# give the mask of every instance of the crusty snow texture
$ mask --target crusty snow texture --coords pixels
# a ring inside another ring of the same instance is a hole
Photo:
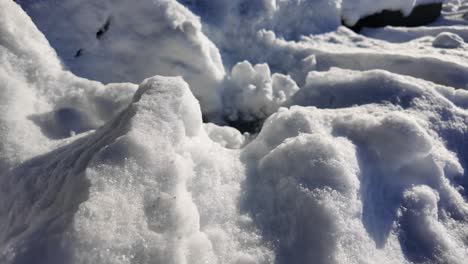
[[[53,1],[19,0],[40,30],[46,34],[51,44],[72,72],[80,76],[106,83],[113,82],[128,82],[139,83],[147,77],[158,74],[168,76],[182,76],[190,83],[193,93],[204,104],[206,115],[220,110],[220,99],[216,90],[225,74],[218,49],[201,31],[201,24],[198,18],[180,4],[170,0],[140,0],[136,1],[118,0],[75,0]],[[50,17],[62,18],[60,23]]]
[[[353,1],[349,0],[283,1],[265,0],[253,1],[161,0],[123,1],[64,0],[60,1],[0,0],[0,264],[92,264],[303,263],[332,264],[384,263],[464,264],[468,258],[468,174],[468,46],[468,28],[463,18],[468,2],[453,0],[445,5],[446,15],[433,25],[420,28],[365,29],[362,36],[338,26],[342,17],[352,19],[386,8],[409,10],[422,1]],[[257,134],[244,133],[225,125],[238,122],[263,124]]]

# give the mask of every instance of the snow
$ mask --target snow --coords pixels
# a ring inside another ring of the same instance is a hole
[[[99,127],[127,104],[135,89],[135,85],[129,84],[109,85],[105,86],[99,83],[79,78],[63,70],[62,66],[57,56],[44,37],[18,6],[7,3],[2,3],[2,13],[0,25],[1,35],[0,58],[1,62],[0,71],[2,81],[0,93],[2,114],[0,118],[1,138],[0,142],[1,156],[0,168],[4,170],[6,165],[13,165],[46,151],[52,145],[46,137],[51,137],[55,139],[69,137],[72,129],[76,132],[82,132]],[[69,117],[81,121],[67,124]]]
[[[436,36],[435,40],[434,38],[433,46],[437,48],[459,48],[462,44],[463,46],[464,42],[463,39],[459,36],[453,33],[445,32],[443,32]]]
[[[339,25],[344,15],[352,20],[386,8],[407,12],[422,1],[295,1],[199,1],[145,0],[136,2],[75,0],[53,1],[0,0],[0,262],[7,264],[52,263],[178,263],[463,263],[468,257],[468,211],[466,170],[468,166],[468,56],[464,1],[452,0],[445,5],[443,17],[433,24],[410,29],[400,28],[364,29],[361,36]],[[259,131],[243,133],[228,124],[259,124]]]
[[[279,261],[298,261],[326,263],[330,257],[334,263],[353,263],[370,262],[388,263],[403,262],[413,254],[420,254],[424,257],[443,260],[449,263],[460,263],[466,252],[455,232],[448,231],[443,220],[437,217],[431,221],[443,230],[437,234],[442,237],[436,241],[426,237],[407,238],[406,234],[420,228],[421,234],[433,233],[432,224],[420,227],[417,220],[405,226],[407,220],[400,220],[397,208],[407,208],[403,196],[413,186],[426,186],[430,190],[439,194],[445,209],[440,208],[437,214],[444,212],[465,218],[468,208],[462,197],[454,187],[449,184],[449,179],[462,172],[456,158],[447,152],[440,141],[429,134],[426,123],[414,115],[390,106],[384,107],[370,105],[350,108],[331,110],[297,107],[281,111],[269,118],[257,139],[245,148],[250,160],[258,159],[258,165],[253,168],[254,180],[249,202],[254,204],[252,209],[267,236],[278,243]],[[447,243],[447,248],[441,252],[415,250],[410,248],[414,240],[419,245],[429,240],[433,243]],[[423,206],[430,206],[435,202],[425,201]],[[403,255],[407,251],[412,253]]]
[[[239,149],[245,145],[248,136],[240,133],[237,129],[227,126],[219,126],[215,124],[211,123],[204,124],[204,128],[210,139],[215,142],[226,148],[233,149]]]
[[[145,261],[167,263],[216,263],[219,256],[234,262],[238,258],[236,251],[239,243],[234,236],[238,233],[243,234],[245,239],[255,243],[256,238],[235,223],[228,223],[226,219],[232,219],[233,201],[237,194],[235,188],[228,190],[231,197],[216,197],[217,192],[224,190],[221,181],[230,182],[230,177],[239,177],[234,170],[231,172],[230,157],[220,145],[214,145],[202,132],[201,113],[197,102],[189,91],[187,84],[180,79],[154,77],[143,82],[135,96],[131,105],[108,127],[115,135],[110,143],[95,152],[85,173],[90,182],[89,197],[77,210],[72,228],[74,236],[73,246],[80,248],[73,260],[79,263],[88,263],[96,261],[103,263],[128,263],[132,261]],[[212,163],[211,151],[219,152],[220,163]],[[230,248],[232,252],[221,252],[223,244]],[[214,245],[211,240],[214,236],[220,245]],[[105,135],[109,133],[104,127],[101,133]],[[226,226],[221,230],[217,225]],[[211,214],[213,209],[218,214]]]
[[[258,254],[250,258],[259,259],[270,256],[269,250],[259,245],[256,249],[252,245],[259,243],[258,237],[242,225],[230,221],[236,218],[235,203],[238,193],[239,163],[229,151],[210,141],[202,129],[201,114],[198,103],[190,92],[187,84],[181,78],[155,77],[143,81],[129,106],[100,129],[49,153],[26,162],[2,176],[3,198],[1,215],[9,215],[2,223],[2,261],[9,263],[26,263],[35,259],[43,259],[50,263],[90,263],[96,261],[102,263],[128,263],[132,260],[171,263],[187,262],[198,263],[215,263],[219,257],[234,263],[238,258],[243,259],[251,250]],[[240,254],[236,251],[241,241],[250,245]],[[214,246],[210,239],[216,240],[218,245]]]
[[[224,107],[225,114],[229,120],[236,120],[240,119],[249,121],[263,119],[269,116],[273,113],[293,95],[299,89],[294,80],[289,76],[277,73],[271,74],[268,64],[259,64],[252,66],[249,62],[245,61],[237,64],[233,67],[230,77],[223,92],[225,100]]]
[[[145,78],[153,75],[182,76],[189,82],[196,97],[203,101],[205,115],[210,115],[219,110],[220,100],[216,85],[224,78],[224,70],[218,50],[208,38],[202,33],[199,19],[181,5],[169,0],[154,1],[146,0],[135,3],[122,0],[117,1],[71,0],[60,1],[51,5],[48,1],[19,0],[18,3],[25,7],[25,11],[34,19],[37,26],[48,38],[50,42],[69,69],[77,75],[106,83],[115,82],[128,82],[139,83]],[[50,17],[67,17],[57,24]]]

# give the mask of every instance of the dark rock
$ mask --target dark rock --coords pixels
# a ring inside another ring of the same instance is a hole
[[[434,21],[440,16],[442,8],[442,3],[433,3],[431,4],[426,4],[415,7],[410,15],[405,17],[400,11],[393,11],[385,10],[379,13],[375,14],[362,18],[353,26],[348,26],[343,22],[344,25],[352,29],[353,31],[358,32],[364,27],[370,27],[372,28],[388,26],[392,26],[415,27],[425,25]]]

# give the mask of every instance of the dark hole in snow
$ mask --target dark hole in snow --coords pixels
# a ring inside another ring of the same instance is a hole
[[[259,133],[261,129],[266,118],[264,119],[258,119],[250,121],[242,120],[244,119],[233,120],[229,120],[229,118],[225,117],[219,122],[221,120],[213,119],[212,119],[204,115],[202,117],[203,123],[214,123],[221,126],[228,126],[237,129],[239,132],[244,133],[246,132],[250,134],[254,134]]]
[[[238,5],[238,9],[239,15],[246,17],[256,17],[261,16],[261,13],[266,10],[264,10],[264,3],[261,1],[244,0]]]
[[[239,7],[239,14],[244,16],[248,15],[249,11],[249,8],[248,3],[243,2],[239,5],[238,9]]]
[[[240,120],[232,121],[226,120],[226,124],[231,127],[233,127],[240,131],[241,133],[245,133],[246,132],[251,134],[255,134],[259,132],[260,132],[261,129],[265,120],[258,120],[250,121]]]
[[[107,32],[109,29],[110,24],[111,20],[110,16],[96,33],[96,38],[99,39],[103,36],[103,34]]]
[[[77,58],[81,56],[83,52],[83,49],[79,49],[79,51],[78,49],[74,56],[74,58]]]
[[[415,7],[410,15],[405,17],[400,11],[393,11],[385,10],[377,14],[372,15],[365,17],[361,19],[353,26],[348,26],[343,22],[344,25],[352,29],[353,31],[358,32],[364,27],[370,27],[372,28],[388,26],[392,26],[415,27],[425,25],[434,21],[441,15],[442,7],[442,3],[434,3],[430,4],[426,4]]]

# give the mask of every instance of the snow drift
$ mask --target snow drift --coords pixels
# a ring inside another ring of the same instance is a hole
[[[208,13],[223,9],[226,13],[239,1],[179,1],[201,16],[202,22],[186,8],[174,1],[143,1],[131,6],[125,1],[95,3],[68,0],[51,7],[49,1],[19,1],[33,20],[13,1],[0,1],[0,262],[13,264],[40,263],[418,263],[463,263],[468,257],[467,149],[468,127],[467,57],[463,29],[449,25],[458,21],[447,19],[443,35],[439,29],[422,28],[420,32],[389,28],[393,42],[365,37],[323,21],[327,25],[312,24],[327,34],[302,36],[311,33],[300,29],[301,16],[285,16],[291,10],[312,19],[305,7],[333,6],[323,11],[324,17],[339,20],[338,1],[243,1],[243,14],[257,22],[246,28],[238,16],[228,16],[222,24]],[[259,134],[242,134],[234,128],[221,125],[230,121],[263,123]],[[89,44],[79,56],[70,60],[62,52],[73,44]],[[56,25],[44,13],[49,6],[53,15],[63,11],[71,18],[62,25]],[[235,39],[234,30],[222,32],[230,22],[254,34]],[[102,83],[85,79],[86,71],[102,81],[130,81],[140,83]],[[220,46],[227,66],[234,65],[227,75],[214,42]],[[189,68],[172,67],[164,56],[168,56]],[[288,29],[293,29],[298,39],[284,40]],[[124,51],[108,47],[124,43],[133,49]],[[203,123],[202,116],[211,116],[219,124]],[[75,30],[73,34],[57,29],[62,26]],[[251,61],[235,61],[249,54]],[[259,44],[247,52],[245,45]],[[131,64],[119,59],[131,56]],[[121,70],[130,74],[122,78]],[[46,37],[35,27],[34,20]],[[116,61],[115,70],[108,66]],[[415,37],[430,32],[422,38]]]
[[[224,76],[224,70],[218,50],[202,32],[199,19],[177,2],[168,0],[160,1],[145,0],[136,2],[120,1],[98,1],[69,0],[57,2],[21,0],[17,1],[34,20],[39,29],[46,34],[50,42],[71,72],[83,77],[107,83],[112,82],[131,82],[138,83],[147,77],[152,75],[183,76],[190,84],[195,95],[203,102],[205,112],[208,116],[220,108],[220,99],[217,90],[217,84]],[[59,24],[50,17],[65,17]]]

